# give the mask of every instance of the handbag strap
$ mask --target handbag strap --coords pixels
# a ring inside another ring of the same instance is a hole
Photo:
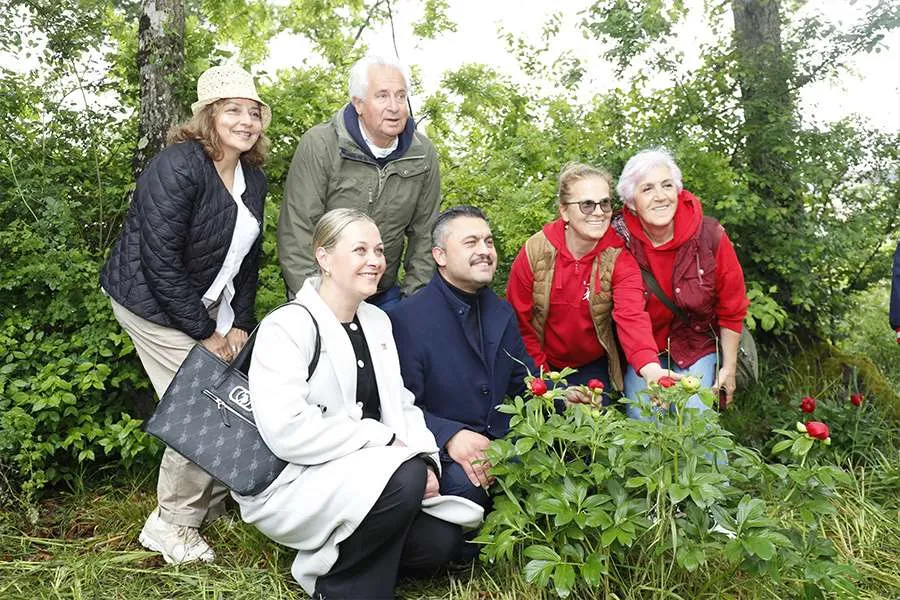
[[[663,304],[678,318],[687,325],[691,325],[691,321],[684,311],[674,304],[673,300],[664,292],[658,282],[649,270],[641,267],[642,277],[646,285]],[[719,343],[719,336],[710,324],[709,337]]]
[[[675,305],[673,301],[662,289],[660,285],[653,275],[648,269],[641,267],[643,281],[650,291],[677,317],[684,323],[689,325],[691,321],[683,311]]]
[[[312,377],[319,361],[321,350],[321,339],[319,327],[317,321],[309,309],[304,305],[298,302],[288,302],[278,306],[270,311],[254,328],[248,337],[247,341],[241,350],[238,355],[223,373],[219,380],[213,386],[218,387],[227,377],[230,372],[239,371],[246,374],[249,363],[255,343],[256,335],[259,327],[263,320],[276,311],[284,307],[293,305],[303,308],[308,314],[312,322],[314,329],[315,338],[313,355],[308,366],[308,371],[307,382]]]

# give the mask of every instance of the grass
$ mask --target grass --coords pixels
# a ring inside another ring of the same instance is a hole
[[[204,528],[219,557],[215,565],[167,566],[157,554],[144,551],[136,541],[140,527],[155,503],[149,472],[136,476],[120,476],[121,484],[101,484],[47,498],[38,505],[36,522],[31,524],[23,507],[0,510],[0,597],[5,600],[160,599],[302,599],[307,597],[289,576],[293,552],[274,544],[240,521],[236,509]],[[842,559],[858,570],[859,599],[895,600],[900,594],[900,464],[896,450],[890,456],[880,452],[866,465],[845,464],[854,477],[834,500],[836,511],[822,522]],[[644,565],[616,565],[618,580],[631,582],[627,590],[614,590],[607,598],[624,600],[698,598],[779,598],[778,585],[763,578],[737,574],[722,565],[712,565],[694,575],[700,579],[688,582],[667,577],[665,568]],[[399,598],[473,600],[539,600],[553,597],[552,590],[538,590],[528,585],[519,571],[509,566],[476,565],[471,571],[421,580],[402,580],[398,592]],[[802,574],[782,573],[781,577],[802,578]]]
[[[212,565],[167,566],[158,554],[144,551],[136,539],[145,518],[155,505],[155,497],[145,475],[117,486],[105,485],[77,492],[69,492],[43,501],[39,506],[36,524],[29,524],[24,511],[9,508],[0,513],[0,597],[5,600],[158,599],[302,599],[307,597],[290,576],[293,551],[274,544],[240,520],[235,508],[203,530],[218,553],[218,561]],[[507,577],[497,581],[477,566],[472,571],[425,580],[404,580],[399,591],[401,598],[427,598],[508,599],[524,597],[522,589],[507,585]]]

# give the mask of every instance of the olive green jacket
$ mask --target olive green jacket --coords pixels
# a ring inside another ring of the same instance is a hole
[[[432,142],[416,130],[407,153],[381,168],[359,148],[346,129],[342,107],[329,122],[314,126],[303,135],[294,154],[287,178],[278,227],[278,254],[284,277],[292,298],[307,277],[317,274],[311,243],[314,226],[326,211],[336,208],[356,208],[371,216],[379,228],[383,240],[387,269],[379,285],[379,292],[389,288],[396,283],[406,240],[407,246],[404,262],[405,276],[402,288],[407,296],[429,282],[434,269],[430,232],[440,207],[440,179],[438,158]]]

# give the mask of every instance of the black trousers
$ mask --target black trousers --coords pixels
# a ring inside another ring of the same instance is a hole
[[[451,559],[461,539],[461,527],[422,513],[420,505],[423,498],[426,478],[426,462],[420,458],[413,458],[405,462],[396,470],[371,510],[351,536],[338,545],[339,555],[331,570],[317,579],[314,598],[329,600],[360,599],[373,600],[393,600],[399,569],[422,572],[437,568]]]

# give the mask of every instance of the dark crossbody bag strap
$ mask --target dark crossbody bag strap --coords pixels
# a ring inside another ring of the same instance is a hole
[[[665,294],[660,285],[651,272],[647,269],[641,267],[642,277],[645,284],[652,293],[677,317],[688,326],[691,322],[687,315],[678,307],[677,307],[669,296]]]
[[[221,380],[213,387],[218,387],[230,371],[238,370],[246,375],[251,357],[259,324],[257,325],[250,334],[246,343],[236,358],[223,373]],[[312,377],[319,361],[321,349],[321,338],[318,324],[315,318],[306,306],[297,302],[287,302],[279,306],[267,313],[266,317],[270,315],[279,309],[287,306],[294,305],[301,307],[308,313],[312,321],[315,333],[314,353],[308,366],[308,371],[307,382]]]

